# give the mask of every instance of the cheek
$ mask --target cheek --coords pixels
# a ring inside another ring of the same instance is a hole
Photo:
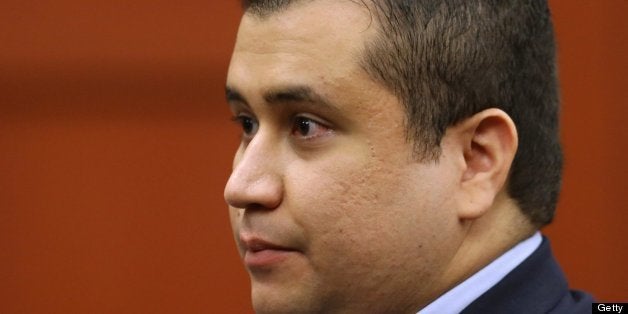
[[[400,196],[407,193],[406,188],[399,185],[399,178],[405,174],[402,168],[389,161],[380,161],[369,157],[360,159],[354,158],[336,158],[327,162],[318,162],[310,166],[308,170],[299,171],[298,182],[293,181],[287,189],[293,217],[297,223],[304,228],[315,248],[324,248],[326,254],[333,255],[337,253],[344,255],[351,251],[358,250],[363,254],[378,250],[377,245],[386,241],[380,237],[393,237],[391,225],[398,224],[397,220],[407,221],[408,204],[403,204],[406,198]]]
[[[452,206],[448,203],[450,190],[445,184],[447,180],[447,173],[437,166],[432,164],[409,163],[404,160],[368,157],[359,159],[354,154],[352,158],[334,158],[324,163],[324,160],[300,169],[298,180],[292,181],[287,191],[293,218],[302,227],[312,243],[325,249],[328,254],[356,251],[364,255],[372,254],[381,258],[381,250],[402,251],[419,245],[422,240],[436,236],[441,228],[449,229],[453,210]]]
[[[297,171],[301,173],[291,184],[291,188],[287,186],[288,197],[299,203],[298,207],[306,207],[300,214],[306,224],[313,224],[317,227],[323,227],[333,225],[354,218],[357,207],[364,203],[373,203],[376,197],[375,188],[370,185],[372,173],[369,169],[371,166],[367,161],[354,158],[350,160],[340,158],[336,158],[330,162],[321,161],[308,165],[308,170]]]

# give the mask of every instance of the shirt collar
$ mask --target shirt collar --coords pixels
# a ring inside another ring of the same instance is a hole
[[[533,253],[540,245],[542,241],[542,236],[538,230],[534,235],[516,245],[479,271],[438,298],[417,313],[418,314],[428,314],[459,313],[470,304],[495,285]]]

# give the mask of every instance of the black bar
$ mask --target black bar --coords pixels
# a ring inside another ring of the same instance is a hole
[[[592,313],[624,313],[628,314],[628,303],[618,303],[604,302],[602,303],[592,303]]]

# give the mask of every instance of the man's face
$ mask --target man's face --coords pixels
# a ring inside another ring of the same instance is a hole
[[[365,6],[349,1],[320,0],[298,4],[264,19],[245,14],[242,20],[227,79],[229,105],[243,128],[242,142],[235,156],[233,171],[225,190],[235,239],[251,279],[253,304],[257,312],[379,312],[393,309],[412,311],[431,297],[432,290],[455,251],[458,224],[451,196],[455,188],[457,161],[448,159],[446,137],[443,143],[443,155],[438,162],[420,163],[413,156],[413,145],[405,136],[405,115],[399,100],[381,85],[373,81],[358,64],[366,42],[376,34],[376,26]]]

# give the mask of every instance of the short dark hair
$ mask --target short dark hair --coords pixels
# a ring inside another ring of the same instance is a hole
[[[561,184],[562,154],[559,139],[559,121],[558,88],[553,29],[547,0],[362,0],[379,23],[374,23],[380,28],[376,37],[366,44],[361,64],[369,75],[392,91],[405,104],[408,136],[414,140],[418,157],[425,160],[434,160],[439,156],[441,140],[447,128],[485,109],[498,108],[506,112],[514,121],[519,135],[519,146],[509,175],[508,192],[531,222],[538,227],[550,223],[553,218]],[[247,13],[263,17],[278,11],[299,0],[242,0],[243,6]]]

